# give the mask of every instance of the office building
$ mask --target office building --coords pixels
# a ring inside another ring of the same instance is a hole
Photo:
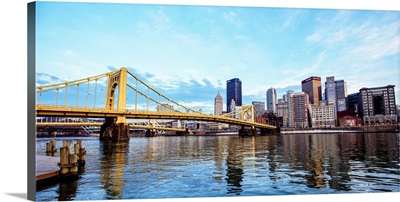
[[[389,85],[381,87],[365,88],[359,89],[360,103],[361,108],[359,112],[362,118],[363,123],[366,125],[389,124],[396,124],[397,122],[396,106],[394,85]]]
[[[357,92],[358,93],[349,94],[347,97],[347,110],[352,112],[355,114],[353,115],[358,115],[359,111],[359,93]]]
[[[277,117],[282,117],[282,127],[288,127],[288,103],[282,99],[278,99],[278,101],[276,107],[277,113]]]
[[[235,103],[235,106],[242,106],[242,82],[237,78],[233,78],[235,79],[228,80],[227,83],[227,97],[226,95],[227,101],[227,111],[228,113],[231,112],[231,103],[233,99]]]
[[[302,92],[308,93],[310,105],[311,104],[312,104],[316,106],[319,106],[319,101],[323,100],[322,99],[321,88],[321,79],[320,77],[312,76],[302,81]]]
[[[267,110],[273,113],[276,113],[276,106],[277,96],[276,89],[275,89],[271,87],[271,88],[268,89],[266,95]]]
[[[165,103],[160,103],[162,104],[157,104],[157,106],[156,110],[159,112],[173,112],[174,110],[173,106],[171,104]]]
[[[258,117],[263,115],[265,112],[265,102],[255,101],[253,101],[252,104],[254,107],[255,116],[253,117]]]
[[[346,102],[347,96],[347,86],[346,82],[343,81],[345,80],[336,80],[335,82],[334,76],[330,76],[332,77],[326,77],[325,88],[325,100],[334,102],[333,103],[335,108],[335,120],[336,118],[336,113],[341,111],[345,111],[347,108],[347,100]]]
[[[310,115],[311,115],[311,124],[313,128],[328,128],[335,127],[335,123],[334,106],[332,101],[328,101],[324,100],[319,102],[319,106],[311,105]]]
[[[223,99],[219,92],[218,93],[216,97],[215,96],[214,109],[214,115],[221,115],[223,110]]]
[[[288,126],[294,128],[305,128],[309,127],[309,116],[308,118],[309,110],[309,99],[308,94],[303,92],[298,93],[294,93],[290,92],[292,93],[287,94],[288,102]]]

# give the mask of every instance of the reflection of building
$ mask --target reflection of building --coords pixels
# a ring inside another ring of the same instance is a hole
[[[300,128],[305,128],[309,126],[308,116],[309,108],[309,101],[308,94],[303,92],[299,92],[301,93],[289,93],[288,96],[288,123],[289,127]]]
[[[302,81],[302,92],[308,93],[309,97],[310,104],[312,104],[316,106],[319,106],[319,101],[323,100],[322,99],[321,90],[321,79],[320,77],[312,76]]]
[[[369,88],[364,88],[360,89],[360,104],[361,108],[360,113],[363,121],[365,125],[384,124],[392,124],[397,123],[396,105],[395,98],[395,94],[394,85],[388,85],[388,86]]]
[[[223,99],[219,92],[218,93],[216,97],[215,96],[214,111],[214,115],[221,115],[223,110]]]
[[[310,113],[311,115],[312,127],[320,128],[331,127],[335,127],[334,110],[333,102],[324,101],[320,101],[320,102],[319,106],[317,106],[311,105],[311,109]]]
[[[275,89],[271,87],[271,88],[268,89],[266,95],[267,106],[267,110],[271,111],[272,113],[276,113],[276,106],[277,96],[276,89]]]
[[[265,111],[265,103],[263,102],[257,101],[253,101],[252,104],[254,105],[255,117],[263,115]]]
[[[227,97],[226,95],[227,101],[227,111],[229,114],[230,110],[231,102],[233,99],[235,102],[235,106],[242,106],[242,83],[240,79],[236,78],[232,79],[227,81]]]

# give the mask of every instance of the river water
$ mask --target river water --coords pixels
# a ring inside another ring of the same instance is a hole
[[[140,199],[247,196],[315,194],[400,192],[399,133],[348,133],[344,134],[302,134],[263,136],[241,138],[236,136],[186,136],[132,137],[128,143],[102,143],[95,137],[82,137],[83,146],[87,151],[86,164],[78,180],[41,187],[37,190],[37,201],[72,200]],[[37,138],[37,155],[45,155],[45,144],[51,139]],[[57,146],[58,152],[64,139],[74,140],[77,138],[57,138]]]

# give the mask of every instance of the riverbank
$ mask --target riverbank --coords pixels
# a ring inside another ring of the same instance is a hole
[[[304,133],[308,134],[313,133],[369,133],[390,132],[399,132],[400,130],[400,125],[383,125],[379,126],[369,126],[349,127],[344,127],[324,128],[281,128],[281,134],[300,134]]]

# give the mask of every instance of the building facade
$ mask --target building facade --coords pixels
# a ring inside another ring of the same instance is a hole
[[[360,114],[359,113],[359,93],[352,93],[354,94],[349,94],[347,97],[347,110],[352,112],[356,115]]]
[[[160,103],[162,104],[157,104],[157,106],[156,110],[159,112],[173,112],[174,110],[173,106],[171,104],[165,103]]]
[[[319,106],[312,105],[310,104],[311,108],[310,112],[311,118],[311,124],[313,128],[328,128],[335,127],[335,119],[333,102],[329,102],[325,100],[324,101],[320,101],[320,102]]]
[[[325,100],[332,101],[334,105],[335,109],[335,113],[347,110],[347,100],[346,102],[347,96],[347,83],[343,80],[335,80],[333,75],[330,77],[326,77],[325,88]],[[336,120],[336,116],[335,114],[335,118]]]
[[[255,101],[252,102],[252,103],[254,106],[254,113],[255,111],[254,117],[262,116],[264,114],[265,110],[265,102]]]
[[[368,88],[362,88],[359,90],[360,100],[360,106],[361,108],[360,113],[362,120],[365,125],[390,124],[396,124],[397,122],[395,95],[394,85],[388,85],[388,86]]]
[[[276,108],[277,96],[276,89],[275,89],[271,87],[271,88],[268,89],[266,95],[267,110],[268,110],[273,113],[276,113]]]
[[[236,78],[230,80],[228,80],[226,86],[227,84],[227,97],[226,95],[227,101],[227,111],[228,113],[231,112],[230,105],[231,107],[231,101],[234,100],[235,102],[235,106],[242,106],[242,83],[240,79]]]
[[[309,127],[309,116],[308,118],[309,110],[309,98],[307,93],[301,92],[299,93],[292,93],[288,94],[288,126],[294,128],[305,128]]]
[[[219,92],[218,93],[216,97],[215,96],[214,109],[214,115],[221,115],[223,111],[223,99]]]
[[[321,79],[320,77],[312,76],[302,81],[302,92],[304,92],[308,94],[309,96],[309,100],[310,104],[312,104],[316,106],[319,106],[319,101],[323,100],[322,99],[321,84]]]
[[[278,99],[278,101],[276,107],[277,113],[277,117],[282,117],[282,127],[288,127],[288,103],[282,99]]]

